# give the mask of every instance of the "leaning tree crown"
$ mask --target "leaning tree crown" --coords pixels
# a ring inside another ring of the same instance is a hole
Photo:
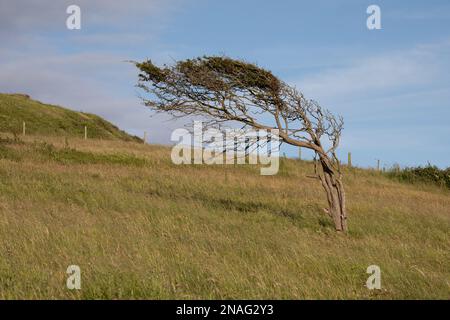
[[[208,119],[208,126],[220,128],[224,122],[239,123],[246,127],[269,130],[278,129],[280,141],[291,145],[310,149],[314,151],[315,175],[325,190],[328,206],[325,211],[333,221],[337,231],[347,232],[347,217],[345,203],[345,196],[340,165],[336,153],[343,127],[343,118],[335,116],[315,101],[306,99],[295,87],[290,86],[279,79],[270,72],[254,64],[225,57],[206,56],[177,62],[173,65],[158,67],[149,60],[134,64],[140,70],[138,86],[149,96],[144,99],[144,104],[154,111],[168,113],[176,117],[198,115]]]

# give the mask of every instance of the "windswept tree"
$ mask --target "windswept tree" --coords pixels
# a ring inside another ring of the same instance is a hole
[[[146,94],[143,98],[145,105],[158,112],[164,112],[176,117],[185,116],[201,116],[209,120],[208,126],[219,128],[224,123],[240,123],[244,127],[266,130],[278,129],[280,141],[295,146],[309,149],[315,152],[315,174],[310,177],[319,179],[326,193],[328,208],[324,209],[334,222],[337,231],[347,232],[347,217],[345,203],[345,195],[340,166],[336,153],[343,127],[343,117],[336,117],[313,100],[308,100],[294,87],[288,85],[269,72],[254,64],[225,57],[205,56],[176,62],[172,65],[155,66],[150,60],[134,63],[140,71],[138,85]]]

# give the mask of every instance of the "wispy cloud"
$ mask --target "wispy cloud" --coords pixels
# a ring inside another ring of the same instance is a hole
[[[388,95],[402,93],[402,89],[407,89],[410,93],[413,88],[422,88],[441,79],[450,80],[446,70],[449,70],[450,62],[446,59],[439,59],[450,53],[450,41],[446,41],[436,44],[420,45],[408,50],[391,52],[380,55],[363,58],[356,58],[351,64],[338,68],[326,69],[315,75],[304,78],[297,82],[299,88],[310,96],[328,101],[345,101],[359,99],[370,99]]]
[[[351,151],[356,155],[355,163],[371,163],[377,158],[389,164],[397,163],[413,165],[419,163],[424,164],[431,159],[436,159],[432,162],[443,167],[448,166],[448,160],[442,158],[442,145],[449,144],[450,128],[448,124],[450,93],[450,60],[450,41],[445,40],[440,42],[428,44],[418,44],[408,49],[386,52],[382,54],[364,57],[355,57],[353,61],[342,67],[336,68],[323,68],[321,72],[303,78],[297,82],[297,86],[309,97],[316,99],[324,106],[344,116],[346,123],[342,141],[343,152]]]
[[[182,0],[164,1],[160,0],[96,1],[80,0],[76,3],[82,8],[82,31],[68,31],[65,26],[66,7],[74,2],[65,0],[57,2],[49,0],[35,1],[16,0],[18,1],[0,1],[0,36],[4,45],[0,49],[0,84],[1,92],[24,92],[41,101],[62,105],[74,109],[98,114],[115,123],[131,133],[140,134],[147,129],[153,139],[159,138],[159,142],[167,142],[170,135],[170,128],[163,117],[150,118],[150,113],[141,105],[134,88],[137,79],[135,67],[126,60],[143,58],[134,54],[132,49],[147,47],[151,48],[152,57],[163,60],[168,55],[158,43],[158,36],[165,19]],[[144,23],[140,23],[140,19],[148,19],[152,23]]]
[[[82,18],[88,25],[96,27],[100,26],[117,29],[123,26],[130,27],[130,19],[134,20],[155,18],[174,8],[182,0],[172,0],[168,1],[160,0],[133,0],[121,1],[99,0],[79,0],[75,2],[72,0],[41,0],[37,1],[21,0],[13,1],[0,1],[0,29],[2,32],[21,31],[27,31],[32,32],[38,30],[42,31],[46,29],[53,31],[57,31],[65,28],[65,22],[68,16],[66,12],[67,7],[74,4],[78,5],[82,11]]]

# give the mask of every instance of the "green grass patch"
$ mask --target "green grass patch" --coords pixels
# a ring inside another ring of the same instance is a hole
[[[149,162],[145,159],[136,157],[132,155],[123,153],[106,154],[81,151],[68,147],[59,149],[48,143],[35,143],[33,147],[36,150],[38,154],[52,161],[64,164],[108,164],[130,166],[145,166]]]
[[[26,133],[29,135],[39,135],[77,137],[82,138],[84,135],[84,127],[87,126],[88,134],[88,138],[114,140],[133,141],[137,142],[142,140],[139,137],[132,136],[121,130],[111,123],[96,115],[88,113],[74,111],[58,106],[42,103],[32,99],[26,95],[16,94],[0,94],[0,132],[5,132],[17,134],[22,134],[23,126],[24,121],[26,124]]]

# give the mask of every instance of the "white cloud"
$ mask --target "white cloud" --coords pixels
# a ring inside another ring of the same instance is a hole
[[[150,118],[150,113],[142,104],[135,91],[134,85],[137,79],[137,72],[132,64],[124,62],[125,58],[119,55],[98,53],[84,53],[68,55],[61,55],[48,53],[37,57],[18,56],[15,61],[0,62],[0,86],[3,92],[21,92],[29,94],[34,98],[40,101],[64,106],[73,109],[97,114],[113,122],[123,129],[141,136],[143,131],[147,131],[154,141],[167,143],[172,129],[182,125],[176,122],[168,124],[164,121],[168,118],[160,116]]]
[[[308,96],[329,102],[354,100],[359,99],[369,99],[388,94],[406,89],[410,91],[414,88],[423,87],[434,82],[438,79],[447,77],[446,71],[449,66],[448,59],[439,59],[440,56],[448,52],[450,45],[449,41],[433,45],[424,45],[408,50],[393,52],[379,56],[374,56],[361,59],[356,59],[350,65],[340,68],[327,69],[316,75],[307,77],[297,82],[298,87]]]
[[[309,97],[317,100],[324,106],[339,114],[343,115],[346,123],[342,139],[342,152],[351,151],[356,157],[356,163],[374,163],[375,159],[381,159],[386,163],[392,164],[398,161],[404,164],[425,163],[430,159],[435,159],[434,163],[443,167],[448,166],[448,161],[442,155],[442,146],[448,142],[449,130],[448,123],[448,103],[450,96],[450,60],[450,40],[435,43],[418,45],[409,49],[355,59],[342,68],[326,68],[318,74],[306,77],[297,82],[297,86]]]
[[[137,96],[134,86],[137,80],[137,72],[132,64],[124,62],[128,59],[142,59],[134,53],[138,47],[142,51],[150,47],[149,53],[157,60],[168,59],[168,54],[158,46],[158,38],[164,19],[181,0],[164,1],[160,0],[130,0],[126,1],[88,0],[80,0],[76,2],[82,9],[82,18],[87,30],[91,23],[99,28],[87,33],[74,32],[65,30],[66,7],[74,1],[53,1],[49,0],[33,1],[19,0],[15,1],[0,1],[0,37],[4,45],[0,48],[0,84],[1,92],[24,92],[41,101],[61,105],[73,109],[98,114],[113,122],[123,129],[141,135],[145,129],[153,139],[161,139],[157,142],[168,142],[171,128],[181,125],[176,123],[168,125],[163,117],[150,118],[150,113],[141,103]],[[148,19],[151,23],[140,24],[139,19]],[[139,25],[144,29],[136,31]],[[61,32],[67,32],[62,37]]]

